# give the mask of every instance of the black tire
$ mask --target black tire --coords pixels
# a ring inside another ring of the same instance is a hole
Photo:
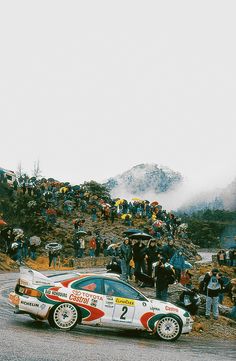
[[[166,315],[160,319],[157,324],[156,329],[156,333],[158,338],[164,341],[174,341],[178,339],[182,332],[182,324],[181,320],[177,317],[173,315]]]
[[[64,302],[56,305],[51,309],[49,314],[48,321],[51,327],[52,327],[64,330],[72,330],[77,324],[79,320],[79,312],[77,307],[70,303]]]

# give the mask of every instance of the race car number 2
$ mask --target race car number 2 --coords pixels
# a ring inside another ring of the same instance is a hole
[[[134,314],[135,308],[136,307],[132,307],[116,304],[115,305],[113,315],[113,317],[112,317],[114,321],[125,322],[132,322]]]

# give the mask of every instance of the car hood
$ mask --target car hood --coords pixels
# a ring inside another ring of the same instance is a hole
[[[158,300],[150,300],[151,305],[151,309],[154,313],[156,312],[160,313],[161,312],[166,313],[170,313],[175,314],[181,316],[187,311],[169,302],[166,302]]]

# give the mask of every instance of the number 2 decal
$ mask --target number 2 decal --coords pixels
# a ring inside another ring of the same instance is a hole
[[[123,312],[120,317],[120,319],[124,320],[127,318],[125,317],[124,317],[128,311],[128,307],[127,306],[123,306],[122,311]]]

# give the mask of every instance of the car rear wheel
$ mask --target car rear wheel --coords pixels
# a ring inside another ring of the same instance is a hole
[[[165,341],[173,341],[177,339],[180,335],[182,330],[182,326],[180,321],[176,318],[173,316],[165,316],[159,320],[157,324],[156,329],[157,336],[161,339]]]
[[[79,316],[78,310],[75,305],[68,303],[60,303],[52,308],[49,315],[48,320],[50,326],[61,329],[66,330],[70,330],[74,328],[78,322]]]

